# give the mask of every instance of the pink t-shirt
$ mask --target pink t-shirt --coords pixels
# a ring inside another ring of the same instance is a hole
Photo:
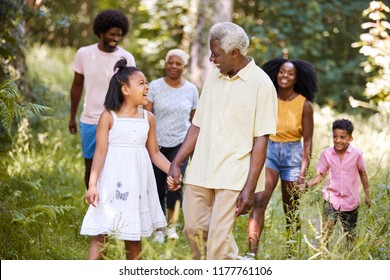
[[[365,165],[363,159],[363,153],[359,150],[349,145],[345,153],[341,162],[333,147],[327,149],[322,152],[316,168],[319,173],[324,174],[329,171],[325,187],[322,189],[322,193],[325,200],[330,202],[336,210],[345,211],[351,211],[357,208],[360,203],[360,188],[359,179],[360,181],[359,171],[365,170]]]
[[[111,53],[100,51],[97,44],[93,44],[79,49],[76,54],[73,67],[74,71],[84,76],[84,82],[85,90],[83,110],[80,119],[81,122],[88,124],[97,124],[101,114],[104,109],[103,105],[108,88],[109,82],[114,72],[114,64],[122,57],[126,58],[127,62],[127,66],[135,66],[135,61],[133,55],[118,46],[116,51]]]

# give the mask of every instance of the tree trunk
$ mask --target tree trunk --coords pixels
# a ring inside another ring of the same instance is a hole
[[[190,80],[200,89],[202,88],[207,76],[213,67],[209,60],[210,52],[208,38],[209,30],[214,23],[228,21],[232,21],[233,0],[220,0],[216,1],[210,0],[200,0],[196,1],[191,1],[191,9],[194,13],[192,22],[195,24],[192,29],[190,52]]]

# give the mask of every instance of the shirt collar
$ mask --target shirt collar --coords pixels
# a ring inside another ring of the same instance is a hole
[[[243,68],[234,76],[231,78],[230,79],[228,75],[224,75],[220,73],[219,74],[219,78],[222,77],[226,78],[224,79],[234,80],[238,78],[240,78],[244,81],[248,81],[250,77],[252,71],[256,66],[256,65],[253,58],[251,56],[250,58],[250,62]]]
[[[349,144],[347,150],[346,149],[345,153],[351,153],[352,148],[351,145],[352,144]],[[332,148],[332,152],[333,154],[337,154],[334,148],[334,145]]]

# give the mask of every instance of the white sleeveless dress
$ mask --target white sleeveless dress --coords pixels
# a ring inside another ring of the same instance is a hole
[[[90,205],[84,218],[80,234],[95,236],[101,234],[106,234],[121,240],[137,241],[144,237],[149,237],[156,228],[166,227],[166,220],[160,205],[152,164],[147,150],[145,146],[149,129],[147,111],[143,110],[145,118],[118,118],[115,112],[111,111],[115,122],[109,132],[108,149],[105,162],[98,181],[99,202],[96,208]]]

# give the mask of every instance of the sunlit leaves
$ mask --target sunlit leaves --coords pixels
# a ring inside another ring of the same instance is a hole
[[[390,25],[386,20],[390,10],[382,1],[372,1],[367,9],[363,11],[362,15],[370,20],[362,24],[361,27],[369,32],[360,35],[360,41],[352,44],[352,47],[360,48],[359,52],[367,57],[367,61],[361,64],[365,72],[369,74],[366,83],[366,88],[364,93],[367,98],[371,99],[375,102],[383,101],[390,102],[390,38],[388,32]]]

